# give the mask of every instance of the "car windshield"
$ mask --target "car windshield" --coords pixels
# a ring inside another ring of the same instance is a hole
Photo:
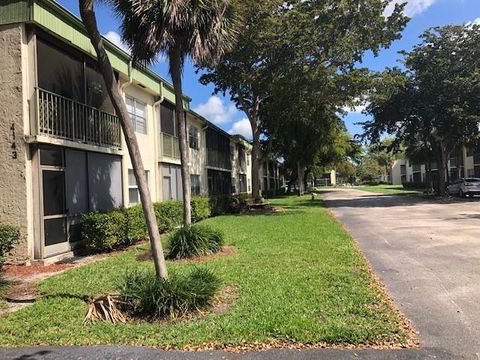
[[[480,182],[480,178],[467,178],[466,177],[465,182],[475,183]]]

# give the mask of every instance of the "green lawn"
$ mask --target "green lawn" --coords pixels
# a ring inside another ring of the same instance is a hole
[[[357,188],[363,190],[378,193],[396,195],[423,196],[425,189],[406,189],[401,185],[389,185],[381,184],[379,185],[362,185],[354,188]]]
[[[224,231],[228,245],[235,246],[238,250],[233,256],[213,258],[206,264],[222,278],[224,283],[237,286],[238,298],[229,310],[220,314],[210,314],[194,320],[154,323],[141,322],[117,325],[102,323],[86,326],[81,325],[87,307],[82,298],[86,295],[94,295],[111,291],[126,270],[144,266],[152,266],[151,262],[137,262],[136,255],[147,249],[145,245],[95,263],[66,272],[42,282],[39,289],[46,297],[29,308],[23,309],[0,320],[0,346],[15,346],[44,344],[59,345],[132,344],[168,348],[232,347],[244,344],[270,343],[275,344],[297,342],[313,344],[326,342],[332,344],[407,344],[410,334],[403,328],[401,317],[389,304],[373,277],[365,260],[358,252],[355,243],[345,230],[330,216],[320,200],[311,201],[308,197],[270,200],[273,204],[284,207],[286,212],[269,215],[232,215],[213,218],[204,222]],[[193,264],[169,262],[169,267],[180,271]]]

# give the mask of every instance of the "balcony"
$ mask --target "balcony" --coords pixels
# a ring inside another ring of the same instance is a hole
[[[95,108],[37,87],[35,92],[36,108],[36,122],[33,135],[41,135],[54,138],[68,140],[96,146],[121,148],[121,127],[118,117]]]
[[[177,160],[181,159],[180,158],[179,141],[177,137],[165,133],[161,133],[159,146],[160,144],[160,153],[162,157],[165,157]]]

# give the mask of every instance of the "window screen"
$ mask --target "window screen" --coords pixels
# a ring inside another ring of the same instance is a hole
[[[65,213],[65,176],[63,171],[57,171],[43,170],[42,174],[43,176],[43,194],[44,216],[56,215],[60,215]]]
[[[115,110],[110,99],[104,80],[102,75],[91,66],[86,66],[86,87],[87,85],[86,93],[87,97],[86,101],[87,105],[94,107],[103,111],[111,114],[115,114]]]
[[[85,94],[84,83],[83,60],[78,60],[53,46],[41,40],[37,40],[37,48],[38,86],[43,89],[83,103]]]
[[[191,191],[192,195],[200,195],[201,191],[200,176],[201,175],[191,175]]]
[[[189,125],[188,133],[189,135],[189,147],[192,149],[198,150],[199,148],[199,130],[194,126],[193,125]]]
[[[161,132],[174,136],[176,136],[176,130],[174,112],[174,106],[167,103],[163,103],[160,105],[161,127]]]

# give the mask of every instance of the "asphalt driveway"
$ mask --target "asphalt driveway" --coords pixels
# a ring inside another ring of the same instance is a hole
[[[336,189],[327,191],[322,195],[331,211],[345,226],[358,241],[361,248],[376,272],[384,282],[396,303],[412,322],[419,335],[423,347],[443,349],[451,354],[467,358],[480,359],[480,200],[427,200],[413,197],[384,195],[353,189]]]

